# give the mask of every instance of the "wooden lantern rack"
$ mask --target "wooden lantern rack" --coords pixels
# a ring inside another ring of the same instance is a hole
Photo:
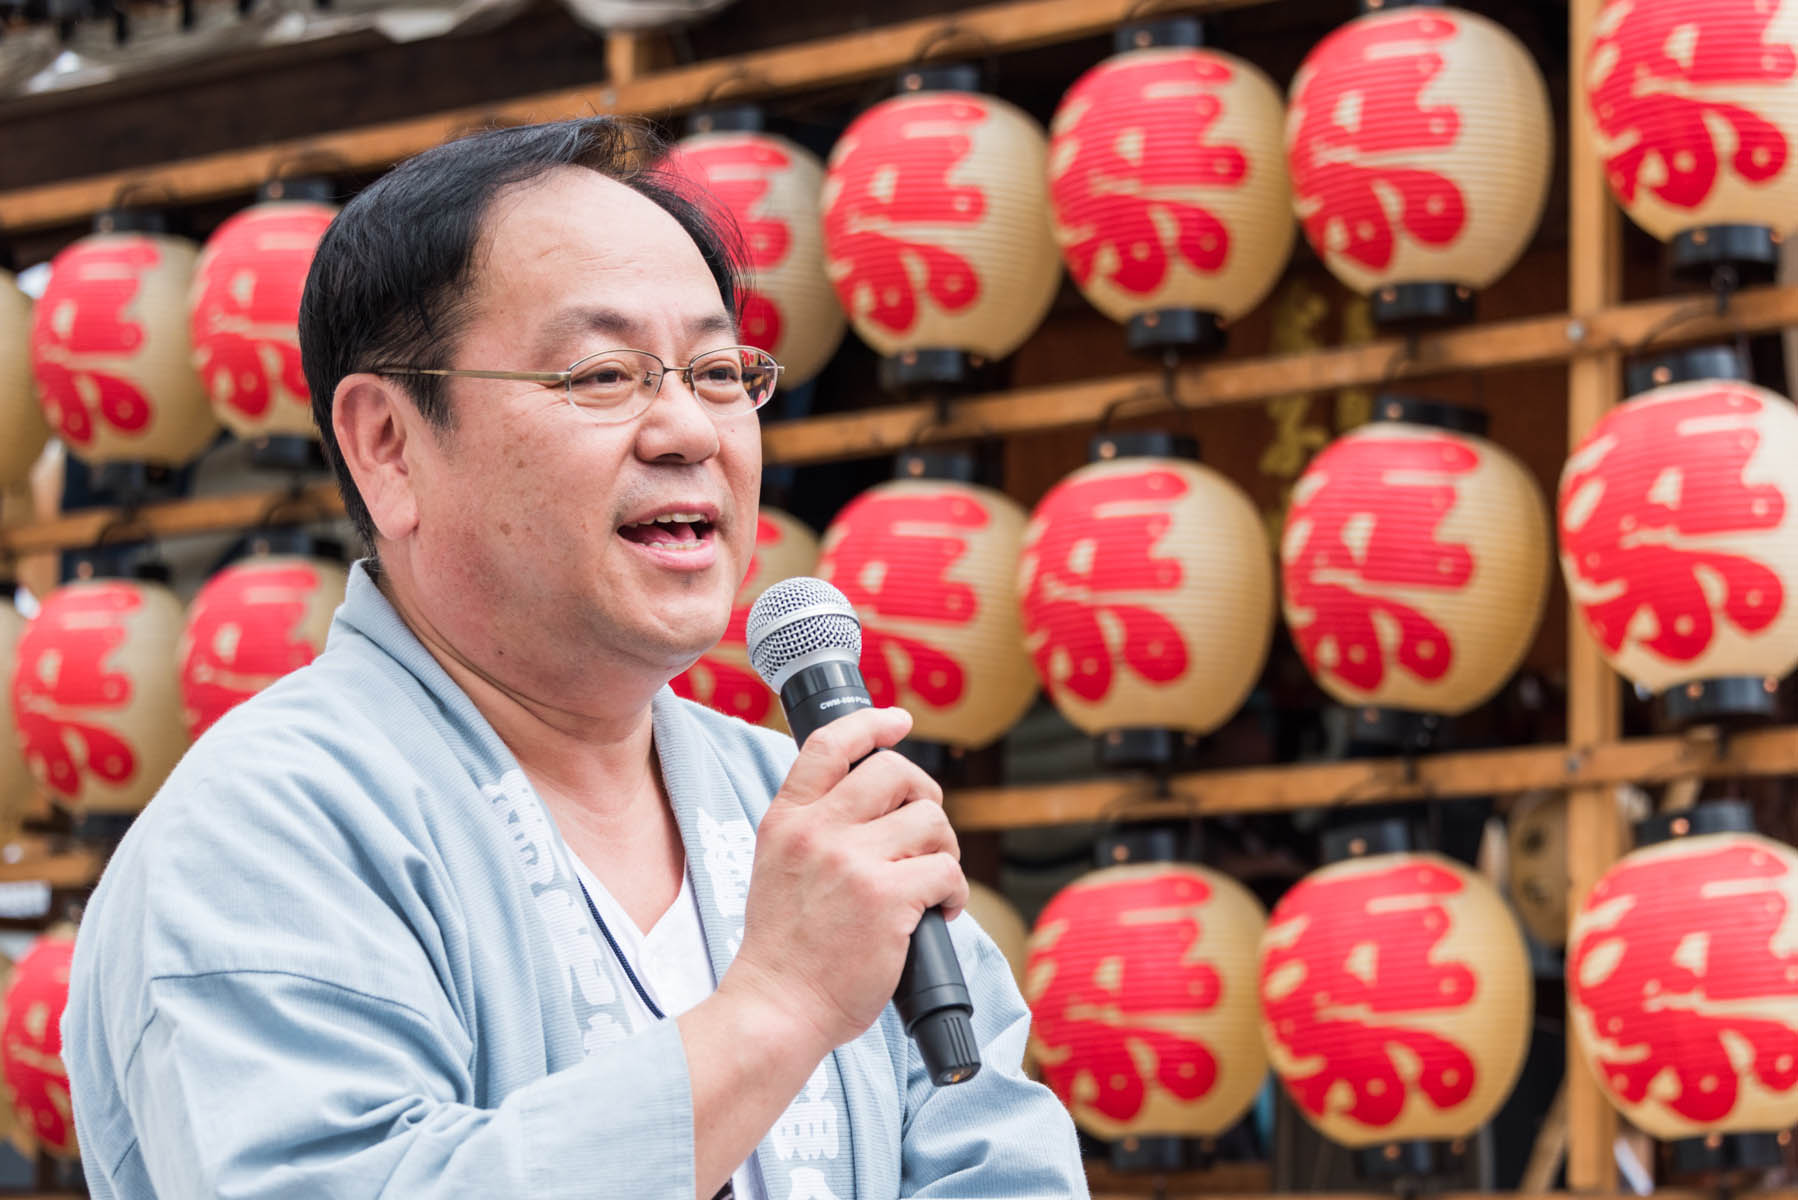
[[[1159,797],[1129,779],[963,790],[947,801],[959,828],[984,831],[1115,818],[1121,812],[1208,814],[1285,810],[1554,788],[1570,793],[1569,857],[1574,907],[1618,854],[1612,796],[1614,784],[1716,776],[1775,775],[1798,771],[1798,725],[1731,736],[1620,739],[1619,683],[1576,618],[1569,622],[1566,743],[1377,760],[1231,769],[1180,776]],[[608,37],[604,83],[111,174],[0,192],[0,228],[12,232],[71,227],[107,205],[123,184],[145,184],[196,202],[250,193],[278,164],[300,153],[329,155],[347,170],[377,170],[478,124],[606,113],[664,116],[698,106],[718,93],[769,96],[856,82],[901,70],[928,44],[962,39],[990,55],[1104,34],[1142,8],[1140,0],[1010,0],[963,11],[671,69],[654,69],[654,41],[621,33]],[[1740,291],[1721,314],[1705,298],[1681,297],[1621,305],[1621,228],[1585,120],[1569,120],[1568,312],[1478,325],[1414,338],[1215,363],[1181,369],[1175,383],[1184,407],[1239,404],[1289,394],[1486,369],[1565,361],[1568,373],[1568,445],[1574,445],[1620,400],[1622,355],[1675,323],[1679,342],[1798,325],[1798,286]],[[1141,372],[959,399],[940,422],[929,405],[904,405],[769,424],[763,436],[767,463],[800,464],[878,454],[913,444],[1091,425],[1121,396],[1160,387],[1160,376]],[[1616,1192],[1616,1116],[1577,1057],[1568,1064],[1566,1102],[1568,1191],[1601,1196]],[[247,526],[291,494],[277,491],[206,497],[145,507],[129,515],[149,535],[168,536]],[[39,553],[88,545],[122,515],[113,509],[0,525],[0,555]],[[17,862],[0,861],[0,881],[93,879],[100,863],[90,852],[55,856],[36,846]],[[1266,1191],[1265,1172],[1222,1169],[1159,1179],[1162,1196]],[[1601,0],[1570,0],[1571,46],[1584,45]],[[1142,1195],[1150,1185],[1094,1169],[1095,1196]],[[334,486],[317,483],[302,497],[322,513],[341,513]],[[1183,0],[1184,11],[1216,11],[1257,0]],[[1581,93],[1576,57],[1569,94]],[[1696,1200],[1700,1194],[1664,1191],[1656,1195]]]

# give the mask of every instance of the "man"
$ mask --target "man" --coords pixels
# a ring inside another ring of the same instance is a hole
[[[358,566],[322,657],[224,718],[194,747],[126,838],[95,895],[79,937],[64,1040],[89,1187],[103,1197],[713,1197],[780,1200],[1085,1195],[1072,1127],[1053,1097],[1019,1073],[1028,1017],[1000,955],[969,918],[950,921],[973,997],[986,1066],[970,1083],[933,1089],[889,1004],[914,922],[931,904],[956,912],[967,894],[936,784],[888,747],[909,729],[902,711],[868,711],[827,726],[796,756],[790,741],[676,699],[666,684],[720,637],[753,546],[760,464],[758,416],[775,371],[758,352],[735,350],[733,258],[705,213],[654,177],[629,171],[626,138],[596,119],[488,133],[441,147],[400,166],[350,203],[321,242],[302,305],[301,338],[319,426],[371,558]]]

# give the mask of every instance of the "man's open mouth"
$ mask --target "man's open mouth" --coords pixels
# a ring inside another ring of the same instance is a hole
[[[619,528],[619,534],[628,540],[644,545],[677,550],[699,548],[709,540],[714,527],[702,514],[675,512],[661,515],[651,520],[623,525]]]

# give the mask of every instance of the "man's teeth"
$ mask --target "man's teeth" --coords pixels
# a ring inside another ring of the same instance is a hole
[[[653,523],[698,523],[705,519],[702,513],[670,513],[653,518]]]

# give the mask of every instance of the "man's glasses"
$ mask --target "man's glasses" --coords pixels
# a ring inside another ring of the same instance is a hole
[[[561,386],[572,406],[600,423],[623,423],[646,412],[668,375],[678,375],[716,417],[739,415],[760,409],[773,395],[781,366],[768,352],[749,346],[732,346],[698,355],[686,367],[672,367],[650,352],[627,349],[607,350],[581,359],[563,372],[533,372],[422,368],[405,366],[379,366],[371,369],[376,374],[477,378],[527,381]]]

